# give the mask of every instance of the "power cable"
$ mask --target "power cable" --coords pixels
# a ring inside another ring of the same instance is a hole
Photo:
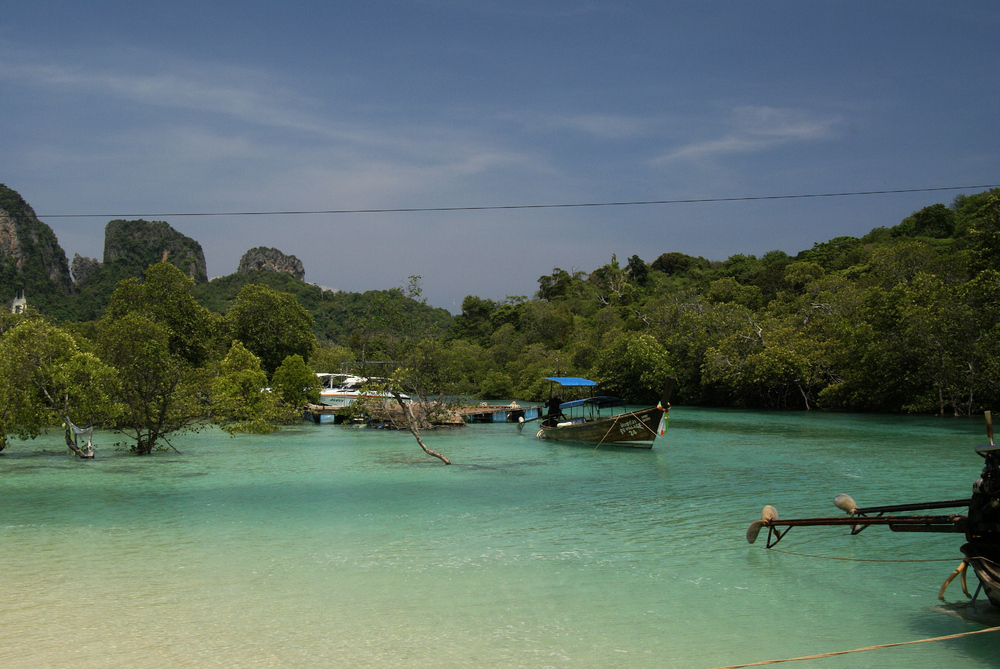
[[[149,213],[137,214],[56,214],[38,215],[38,218],[140,218],[175,217],[245,216],[297,215],[333,215],[356,214],[480,211],[601,207],[637,206],[780,200],[914,193],[959,190],[976,190],[998,188],[998,184],[988,185],[960,186],[821,193],[780,195],[651,200],[568,203],[462,206],[381,208],[268,211]]]

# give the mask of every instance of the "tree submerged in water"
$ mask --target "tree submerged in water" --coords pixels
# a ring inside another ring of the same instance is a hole
[[[130,279],[120,283],[103,318],[97,325],[99,349],[102,359],[117,370],[120,383],[114,399],[122,411],[110,426],[134,440],[131,450],[138,454],[148,454],[165,444],[170,447],[169,434],[200,430],[206,416],[210,374],[206,363],[213,354],[215,318],[195,301],[191,293],[193,282],[170,264],[161,262],[148,268],[144,281]]]
[[[119,409],[111,400],[118,387],[116,372],[78,342],[72,335],[36,316],[29,316],[7,331],[0,342],[0,451],[6,446],[6,435],[10,432],[22,438],[35,438],[51,425],[63,425],[66,446],[80,458],[92,459],[94,454],[89,441],[85,450],[77,444],[77,434],[89,434],[89,427],[113,419]],[[76,428],[72,419],[88,428]]]
[[[421,432],[440,428],[439,421],[448,411],[442,395],[436,400],[431,400],[425,395],[421,395],[411,388],[407,389],[402,381],[412,373],[409,369],[400,369],[390,379],[371,379],[363,386],[362,391],[346,413],[349,417],[364,420],[370,424],[376,423],[398,429],[404,429],[410,432],[425,453],[439,459],[446,465],[451,465],[450,460],[441,453],[428,447],[421,436]]]

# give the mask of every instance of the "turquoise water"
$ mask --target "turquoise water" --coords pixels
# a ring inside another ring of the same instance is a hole
[[[982,420],[726,411],[673,408],[669,433],[649,451],[613,450],[538,441],[506,424],[475,425],[425,438],[455,463],[451,468],[423,454],[409,434],[304,424],[274,435],[229,437],[212,430],[176,440],[179,451],[138,458],[111,447],[112,435],[98,435],[98,460],[85,463],[65,456],[58,435],[12,446],[0,456],[3,517],[0,521],[0,667],[669,667],[704,668],[828,652],[974,631],[986,625],[941,612],[936,591],[960,561],[960,535],[904,535],[873,527],[852,538],[845,528],[796,528],[778,545],[784,551],[856,560],[832,560],[764,550],[765,532],[753,547],[743,537],[766,503],[775,505],[783,518],[837,515],[831,499],[844,491],[866,505],[959,498],[967,495],[983,464],[972,448],[986,442]],[[797,667],[1000,667],[1000,635],[991,634],[796,663]],[[957,581],[948,590],[949,602],[963,599]],[[887,563],[867,559],[947,561]]]

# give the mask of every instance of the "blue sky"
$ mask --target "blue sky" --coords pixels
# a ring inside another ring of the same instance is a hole
[[[0,181],[19,192],[55,231],[67,255],[103,256],[103,229],[111,216],[158,218],[203,244],[210,277],[231,274],[248,248],[271,245],[304,261],[307,281],[355,292],[404,285],[409,275],[420,275],[428,301],[456,312],[467,294],[496,299],[537,291],[537,279],[557,267],[587,271],[636,253],[648,262],[671,250],[721,261],[736,253],[797,252],[839,235],[861,236],[876,226],[890,226],[924,205],[952,201],[957,191],[828,198],[580,208],[204,217],[157,214],[460,207],[725,198],[1000,184],[1000,3],[985,2],[561,2],[407,0],[380,2],[7,2],[0,13]],[[94,218],[46,218],[56,214],[105,214]]]

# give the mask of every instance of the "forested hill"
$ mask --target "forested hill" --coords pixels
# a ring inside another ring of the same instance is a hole
[[[970,413],[1000,405],[1000,189],[919,210],[892,228],[877,228],[863,238],[839,237],[792,256],[776,250],[759,257],[738,254],[721,263],[669,252],[648,263],[633,255],[626,263],[616,260],[587,274],[560,269],[540,278],[538,299],[495,302],[468,296],[448,336],[482,350],[486,362],[476,370],[484,394],[495,397],[529,397],[541,394],[538,378],[556,369],[600,380],[605,391],[639,401],[654,401],[668,374],[677,374],[677,402],[763,408],[816,408],[869,411]]]
[[[315,333],[321,341],[341,342],[365,327],[381,304],[403,304],[424,331],[443,331],[452,317],[447,310],[431,307],[404,294],[403,289],[354,293],[324,290],[303,280],[304,270],[300,261],[275,249],[257,247],[247,251],[236,272],[209,282],[201,243],[176,231],[165,221],[111,220],[105,228],[103,260],[74,255],[71,267],[51,228],[37,218],[31,207],[17,192],[0,183],[0,301],[8,307],[19,294],[26,295],[30,305],[57,321],[79,322],[100,319],[120,281],[131,278],[142,279],[148,266],[165,259],[192,280],[197,298],[213,312],[225,314],[244,284],[259,283],[292,294],[312,315],[316,324]]]
[[[588,273],[556,269],[540,278],[536,296],[492,300],[468,295],[456,317],[421,301],[418,276],[406,287],[360,294],[326,291],[297,279],[295,257],[276,256],[289,271],[276,272],[256,268],[272,266],[257,248],[239,272],[210,282],[197,280],[197,265],[187,261],[177,268],[192,280],[187,290],[204,308],[225,315],[247,284],[261,284],[290,295],[311,315],[318,344],[308,361],[315,371],[335,371],[340,361],[387,359],[428,366],[441,389],[488,398],[542,399],[548,389],[543,377],[558,372],[596,379],[604,391],[637,402],[655,402],[668,376],[677,376],[676,402],[724,406],[966,414],[1000,406],[1000,188],[921,209],[892,227],[877,228],[861,238],[839,236],[792,255],[776,250],[760,256],[736,255],[720,262],[669,251],[648,262],[637,256],[611,262]],[[97,319],[115,286],[108,279],[92,283],[93,293],[72,285],[47,314],[59,320]],[[0,263],[6,300],[14,265],[0,247]],[[44,307],[46,295],[29,294],[29,302]]]

